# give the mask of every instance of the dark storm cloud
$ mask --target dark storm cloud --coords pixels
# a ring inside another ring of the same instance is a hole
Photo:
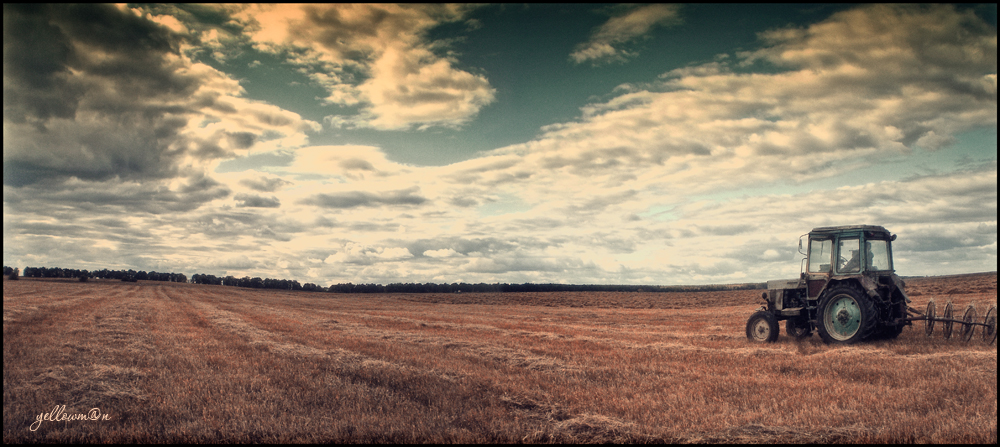
[[[192,117],[205,118],[203,110],[213,110],[224,115],[250,115],[263,124],[278,122],[294,126],[299,118],[293,114],[275,114],[263,106],[245,106],[246,110],[237,109],[226,95],[234,93],[238,86],[207,66],[196,66],[178,50],[185,37],[128,10],[111,5],[86,4],[72,5],[4,5],[4,184],[17,187],[66,178],[101,181],[117,178],[129,180],[169,179],[183,174],[185,158],[208,160],[233,156],[233,150],[248,149],[261,139],[254,131],[231,129],[210,133],[198,133],[187,126]]]
[[[72,82],[70,70],[85,70],[101,76],[122,76],[117,70],[126,69],[128,77],[135,79],[128,85],[134,88],[148,84],[147,80],[154,80],[151,87],[183,90],[187,83],[155,70],[162,65],[155,55],[176,51],[176,43],[167,29],[109,5],[89,4],[65,5],[24,4],[12,5],[4,3],[4,119],[14,122],[33,122],[41,124],[50,117],[72,118],[83,92],[83,87]],[[101,51],[101,58],[91,57],[80,50],[77,42]],[[146,94],[154,89],[141,89]]]
[[[360,191],[355,191],[327,194],[317,194],[302,200],[300,203],[326,208],[341,209],[387,205],[420,205],[428,200],[424,197],[417,195],[418,187],[412,187],[407,189],[375,193]]]
[[[4,4],[4,184],[21,186],[56,177],[77,177],[83,179],[100,180],[137,174],[164,178],[176,174],[170,163],[177,153],[167,148],[187,120],[169,115],[180,111],[156,100],[168,96],[191,95],[197,87],[197,77],[176,74],[176,66],[165,56],[176,52],[177,42],[167,29],[110,5],[57,5],[29,6]]]

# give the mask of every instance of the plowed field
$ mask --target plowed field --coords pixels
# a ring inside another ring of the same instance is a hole
[[[173,283],[21,280],[4,282],[4,442],[660,442],[924,442],[997,443],[997,353],[995,344],[971,343],[924,336],[922,324],[906,329],[898,339],[845,347],[823,345],[816,336],[798,343],[783,334],[774,345],[751,345],[743,335],[746,319],[758,305],[759,291],[668,293],[564,293],[361,295],[271,291]],[[958,312],[974,302],[981,316],[996,303],[996,274],[907,279],[916,309],[935,299],[939,312],[950,299]],[[109,419],[81,420],[74,415],[89,416],[94,408]]]

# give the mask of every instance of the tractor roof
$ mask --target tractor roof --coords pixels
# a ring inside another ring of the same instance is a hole
[[[848,225],[846,226],[818,227],[813,229],[809,234],[832,234],[855,230],[869,231],[876,232],[880,232],[888,234],[888,230],[881,226],[867,225]]]

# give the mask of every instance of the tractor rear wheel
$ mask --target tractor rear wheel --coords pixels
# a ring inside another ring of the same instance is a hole
[[[777,317],[770,312],[761,310],[754,313],[748,320],[746,327],[746,334],[749,341],[756,342],[765,342],[769,343],[777,341],[779,329]]]
[[[818,319],[817,330],[825,343],[844,344],[853,344],[866,339],[873,335],[877,324],[877,311],[872,301],[867,294],[852,283],[844,283],[835,286],[824,293],[819,302],[817,310]]]

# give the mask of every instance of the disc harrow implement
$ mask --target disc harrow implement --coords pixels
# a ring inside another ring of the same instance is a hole
[[[955,319],[953,302],[946,303],[942,316],[938,318],[936,310],[936,302],[930,299],[924,312],[918,310],[908,306],[907,309],[908,317],[904,320],[908,322],[919,321],[924,321],[925,336],[931,337],[937,322],[941,323],[944,340],[950,339],[953,333],[953,325],[956,323],[960,324],[959,334],[964,342],[968,342],[974,337],[977,326],[982,326],[981,335],[983,342],[987,344],[993,344],[996,340],[996,306],[991,306],[982,321],[977,323],[978,313],[974,305],[970,304],[965,310],[961,319]]]

